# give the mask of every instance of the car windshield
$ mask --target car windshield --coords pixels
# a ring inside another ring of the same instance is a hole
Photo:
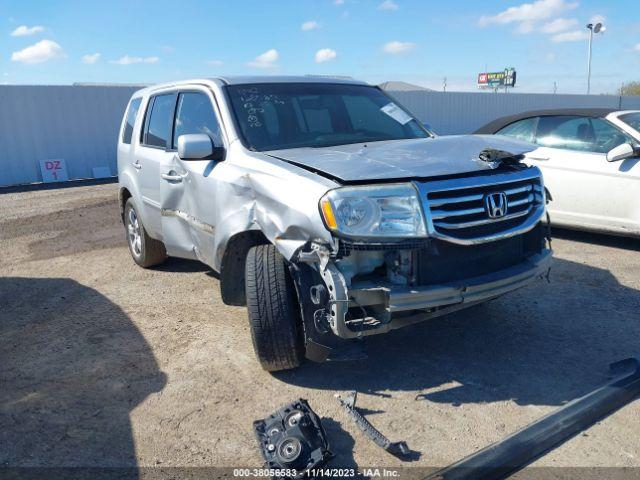
[[[640,133],[640,112],[633,112],[635,113],[630,113],[619,116],[620,120],[627,124]]]
[[[247,147],[256,151],[263,151],[304,147],[315,148],[355,143],[406,139],[425,138],[433,136],[403,108],[378,89],[370,86],[344,84],[286,83],[235,85],[226,87],[240,132]]]

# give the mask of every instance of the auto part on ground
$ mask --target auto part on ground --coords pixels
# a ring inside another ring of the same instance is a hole
[[[297,470],[297,475],[293,478],[300,478],[304,476],[306,470],[322,466],[334,455],[330,452],[325,432],[319,417],[311,408],[305,399],[299,399],[289,404],[284,406],[264,419],[255,421],[253,426],[263,456],[265,460],[265,467],[273,469],[286,469]]]
[[[370,439],[379,446],[399,459],[406,461],[419,460],[420,453],[409,449],[408,445],[404,441],[392,442],[388,439],[379,431],[357,410],[355,406],[357,395],[357,391],[352,391],[343,397],[337,396],[338,400],[350,417],[354,420],[356,424],[363,432]]]
[[[629,358],[618,362],[611,364],[611,373],[616,376],[611,382],[583,396],[568,403],[561,408],[532,423],[501,441],[491,445],[427,477],[428,480],[478,479],[484,480],[504,478],[523,468],[536,459],[562,443],[628,403],[640,394],[640,358]]]

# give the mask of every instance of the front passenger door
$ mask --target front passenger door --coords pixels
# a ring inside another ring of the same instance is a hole
[[[572,116],[542,116],[538,121],[535,142],[541,147],[527,155],[527,162],[540,167],[543,172],[545,183],[552,195],[553,199],[549,206],[549,211],[554,223],[603,230],[617,229],[628,222],[634,208],[626,195],[631,191],[633,179],[629,173],[620,169],[620,162],[609,163],[606,159],[606,153],[616,146],[632,139],[604,119]]]
[[[211,92],[205,89],[179,92],[171,141],[171,155],[167,157],[161,166],[161,197],[163,238],[168,255],[197,259],[209,265],[213,264],[213,241],[217,195],[215,172],[218,162],[211,160],[183,160],[179,158],[177,150],[178,138],[186,134],[205,133],[210,137],[214,146],[219,147],[224,146],[220,126],[213,105]]]

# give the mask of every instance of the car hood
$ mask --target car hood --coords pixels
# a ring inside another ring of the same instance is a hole
[[[535,145],[499,136],[485,135],[460,135],[430,138],[401,140],[354,144],[315,148],[298,148],[268,151],[263,153],[344,182],[367,180],[373,180],[434,177],[488,170],[498,167],[498,163],[480,160],[479,155],[483,150],[490,149],[505,151],[515,155],[527,153],[536,149]]]

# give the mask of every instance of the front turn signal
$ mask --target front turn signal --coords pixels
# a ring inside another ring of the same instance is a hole
[[[337,230],[337,224],[335,216],[329,198],[324,198],[321,202],[321,208],[324,219],[326,224],[329,229],[333,230]]]

